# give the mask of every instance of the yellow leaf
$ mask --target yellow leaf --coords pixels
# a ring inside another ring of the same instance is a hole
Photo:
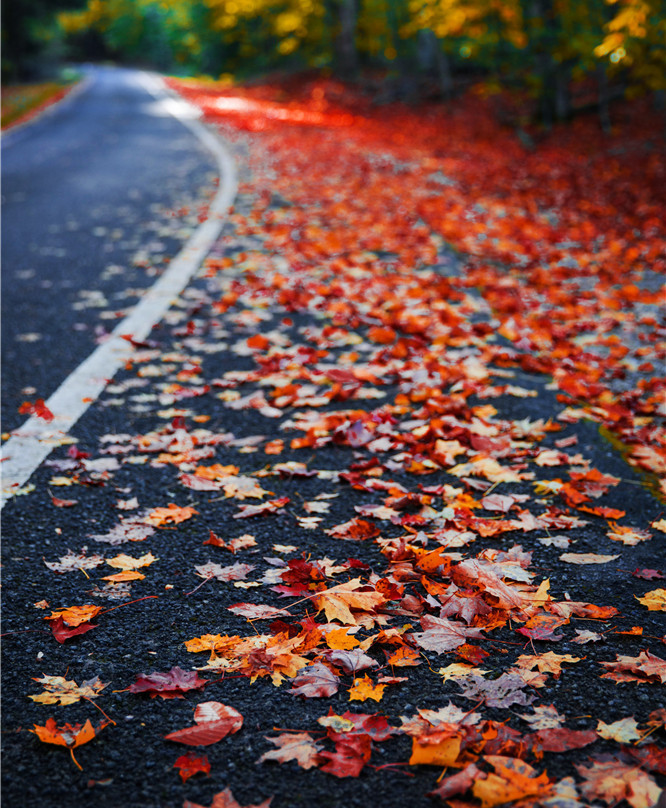
[[[642,737],[641,733],[637,730],[637,723],[633,716],[616,721],[610,724],[607,724],[601,720],[598,721],[597,732],[601,737],[607,740],[613,740],[622,743],[629,743],[638,740]]]
[[[635,596],[637,600],[651,611],[666,611],[666,589],[660,588],[646,593],[643,597],[639,597]]]
[[[349,650],[359,645],[359,641],[353,636],[348,634],[348,629],[344,628],[340,628],[327,632],[325,639],[329,648],[336,650]]]
[[[107,565],[124,570],[132,570],[152,564],[155,561],[160,559],[153,556],[154,555],[150,552],[138,558],[134,558],[125,554],[120,554],[113,558],[107,561]]]
[[[375,685],[370,677],[366,675],[365,677],[355,679],[353,684],[349,691],[350,697],[350,701],[356,700],[361,701],[365,701],[371,699],[379,702],[382,698],[386,685]]]
[[[143,580],[146,576],[138,572],[129,570],[125,570],[118,573],[106,576],[101,579],[115,583],[139,580]]]

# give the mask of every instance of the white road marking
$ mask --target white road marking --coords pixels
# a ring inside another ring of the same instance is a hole
[[[164,110],[178,118],[214,154],[220,175],[219,188],[210,206],[207,220],[200,225],[155,284],[147,290],[134,310],[117,325],[107,340],[96,348],[64,381],[45,403],[55,417],[51,423],[34,416],[17,429],[3,446],[0,470],[2,485],[0,508],[22,487],[55,446],[61,445],[72,427],[98,397],[114,375],[132,356],[133,347],[122,335],[130,335],[139,342],[147,337],[185,287],[218,237],[237,191],[237,176],[235,163],[227,148],[197,120],[200,114],[193,106],[170,95],[162,80],[157,76],[143,73],[140,77],[142,85],[155,96]]]

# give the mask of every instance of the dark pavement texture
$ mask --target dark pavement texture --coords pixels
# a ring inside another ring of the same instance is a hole
[[[94,348],[97,335],[112,330],[125,308],[135,303],[140,292],[152,284],[168,259],[176,254],[195,226],[197,210],[215,177],[213,158],[189,130],[163,109],[141,83],[137,71],[109,68],[89,68],[89,82],[82,92],[58,105],[40,119],[3,136],[2,165],[2,430],[16,429],[26,417],[16,412],[24,399],[47,398],[67,376]]]

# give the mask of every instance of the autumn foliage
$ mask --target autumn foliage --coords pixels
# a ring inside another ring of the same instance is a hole
[[[666,662],[655,619],[664,609],[663,571],[638,562],[666,531],[656,498],[665,494],[664,380],[655,371],[664,351],[657,328],[665,259],[664,172],[649,114],[601,144],[594,124],[583,120],[528,152],[476,97],[453,113],[393,105],[373,111],[346,86],[330,81],[231,90],[174,81],[170,84],[201,108],[243,158],[244,178],[224,236],[205,263],[183,306],[163,328],[160,347],[138,346],[113,395],[142,387],[162,419],[144,430],[102,435],[96,450],[109,463],[101,480],[82,455],[55,460],[60,485],[85,485],[114,515],[112,527],[89,529],[85,537],[105,549],[91,555],[86,549],[44,561],[54,574],[96,576],[104,563],[119,571],[96,579],[90,597],[118,600],[140,612],[147,591],[193,603],[208,592],[216,611],[197,614],[172,649],[180,663],[138,670],[116,690],[127,702],[186,709],[186,722],[151,728],[154,743],[235,750],[260,723],[223,694],[254,689],[305,707],[292,727],[262,723],[257,767],[284,766],[285,779],[328,777],[328,789],[349,778],[428,772],[431,780],[414,795],[477,808],[599,805],[653,808],[662,796],[664,707],[647,699],[633,715],[578,715],[568,708],[565,683],[583,674],[604,692],[655,694],[666,681]],[[51,610],[44,618],[58,643],[94,642],[96,619],[113,622],[113,610],[83,601]],[[619,476],[593,463],[590,425],[623,451],[623,474],[643,475],[652,494],[650,515],[636,514]],[[171,775],[189,787],[210,777],[213,808],[240,805],[200,749],[176,757]],[[40,703],[102,700],[107,684],[42,673]],[[164,494],[159,501],[118,500],[108,485],[116,472],[157,474]],[[91,723],[58,727],[53,719],[33,730],[42,741],[73,749],[95,737]],[[626,618],[607,579],[639,586]],[[162,586],[153,585],[176,546],[179,568]],[[147,541],[152,551],[115,554],[117,545]],[[408,702],[405,693],[418,676],[418,702]]]

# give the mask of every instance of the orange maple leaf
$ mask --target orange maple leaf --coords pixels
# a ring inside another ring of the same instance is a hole
[[[173,503],[169,503],[168,507],[160,507],[153,509],[144,521],[148,524],[157,527],[167,524],[178,524],[190,518],[199,512],[192,507],[188,506],[180,507]]]
[[[35,724],[33,729],[28,731],[37,735],[41,742],[68,747],[71,757],[77,767],[82,771],[82,767],[75,758],[73,750],[91,740],[105,727],[111,722],[103,720],[97,727],[93,726],[89,719],[83,724],[66,724],[60,727],[57,726],[55,719],[49,718],[44,726]]]
[[[355,678],[352,686],[349,690],[350,700],[366,701],[368,698],[378,702],[383,698],[384,691],[387,685],[383,684],[375,685],[370,677],[366,675],[362,677]]]

